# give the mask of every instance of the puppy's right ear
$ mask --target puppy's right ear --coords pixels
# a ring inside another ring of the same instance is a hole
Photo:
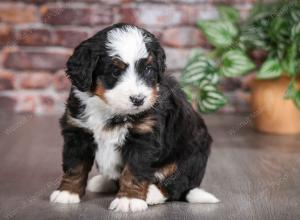
[[[71,81],[73,85],[79,89],[79,90],[84,92],[89,91],[92,85],[92,75],[95,68],[97,64],[99,57],[98,55],[95,55],[93,51],[88,47],[84,45],[79,45],[74,51],[73,55],[71,56],[67,62],[67,68],[66,72]]]

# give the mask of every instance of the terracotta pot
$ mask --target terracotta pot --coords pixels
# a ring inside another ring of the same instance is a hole
[[[251,99],[252,117],[254,124],[255,129],[259,131],[264,132],[276,134],[296,134],[300,133],[300,111],[294,104],[291,100],[287,100],[283,98],[290,80],[288,77],[282,77],[278,79],[268,80],[257,80],[253,83]],[[300,85],[300,80],[298,80],[298,84]]]

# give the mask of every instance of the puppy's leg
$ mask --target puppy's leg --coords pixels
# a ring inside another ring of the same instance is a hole
[[[113,210],[118,211],[126,212],[131,211],[133,212],[146,210],[148,207],[146,202],[146,198],[148,189],[148,185],[149,185],[147,181],[141,181],[134,177],[131,172],[128,166],[125,166],[125,167],[120,178],[120,188],[116,198],[111,202],[109,209]]]
[[[169,197],[169,196],[166,190],[162,185],[161,183],[167,178],[171,176],[176,172],[177,168],[177,164],[173,162],[174,163],[170,163],[162,167],[155,172],[154,175],[156,179],[156,184],[150,184],[148,188],[148,191],[146,201],[148,205],[152,205],[164,203]]]
[[[86,164],[82,163],[81,163],[65,172],[61,181],[60,185],[57,190],[52,193],[50,197],[50,201],[52,202],[61,203],[79,203],[80,201],[80,197],[84,196],[85,191],[85,187],[88,175],[89,169]]]
[[[207,160],[207,155],[200,152],[192,154],[188,159],[176,163],[176,168],[172,175],[168,176],[161,181],[162,186],[168,193],[170,200],[186,200],[193,203],[197,201],[200,202],[205,200],[204,197],[208,197],[208,195],[204,195],[200,189],[199,191],[199,187],[202,181],[205,171]]]
[[[81,129],[72,129],[72,131],[63,131],[64,139],[63,164],[63,168],[64,174],[58,189],[51,194],[50,199],[51,202],[60,203],[79,203],[81,197],[85,194],[85,190],[87,182],[88,174],[92,167],[94,159],[94,151],[95,147],[93,143],[93,137]]]

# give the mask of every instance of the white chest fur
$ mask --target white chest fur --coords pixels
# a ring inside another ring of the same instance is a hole
[[[117,127],[113,129],[105,129],[106,121],[112,117],[111,112],[103,106],[102,102],[97,96],[90,97],[85,93],[75,91],[76,96],[84,103],[86,104],[86,108],[81,116],[81,119],[77,119],[71,118],[71,120],[80,126],[88,129],[93,132],[93,134],[97,148],[95,156],[95,159],[99,169],[99,171],[102,175],[106,176],[110,179],[118,179],[120,175],[120,169],[123,164],[120,151],[120,148],[123,144],[125,140],[128,130],[127,126]]]
[[[122,145],[125,139],[127,132],[127,128],[122,127],[124,128],[117,128],[111,131],[104,131],[97,133],[94,132],[94,137],[96,142],[98,146],[95,157],[95,159],[98,165],[100,173],[105,176],[107,176],[111,179],[118,179],[120,175],[120,169],[123,164],[122,165],[122,160],[120,152],[120,148]]]

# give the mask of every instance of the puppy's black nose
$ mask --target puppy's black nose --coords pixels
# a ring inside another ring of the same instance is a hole
[[[140,95],[136,95],[138,96],[131,96],[129,97],[131,102],[132,102],[134,106],[139,106],[143,105],[145,97],[146,96]]]

